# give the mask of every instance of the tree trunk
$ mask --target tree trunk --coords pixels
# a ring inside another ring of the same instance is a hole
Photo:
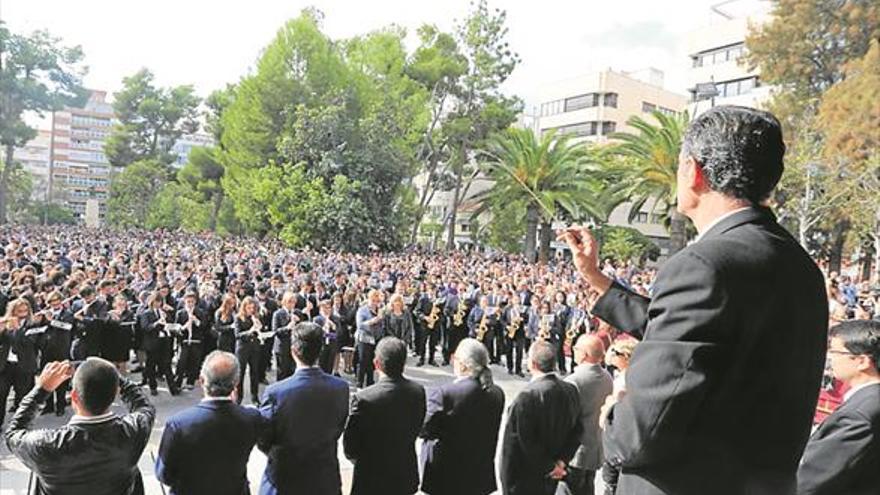
[[[460,201],[459,195],[461,190],[463,171],[465,164],[465,148],[463,144],[460,153],[460,162],[457,167],[456,174],[455,188],[454,192],[452,208],[450,215],[449,227],[446,247],[447,251],[453,250],[455,247],[455,236],[457,213]]]
[[[527,262],[532,263],[535,261],[536,242],[536,238],[538,223],[538,206],[533,202],[527,206],[526,223],[526,239],[524,245],[524,253]]]
[[[9,200],[9,194],[8,187],[11,174],[13,167],[14,146],[10,145],[7,145],[5,151],[5,155],[3,171],[0,175],[0,224],[5,224],[7,219],[7,212]]]
[[[829,263],[829,273],[833,271],[834,272],[840,273],[842,267],[843,251],[847,231],[849,230],[849,221],[840,221],[835,224],[831,234],[831,247]]]
[[[428,197],[429,190],[433,189],[432,183],[436,174],[436,166],[437,166],[435,153],[432,156],[429,162],[429,171],[425,186],[422,192],[419,205],[410,238],[410,244],[416,244],[418,233],[420,225],[425,215],[428,204],[433,197],[433,193]]]
[[[669,255],[671,256],[683,249],[687,243],[687,233],[686,224],[687,220],[685,216],[676,209],[673,209],[670,224],[670,250]]]
[[[547,221],[541,221],[540,241],[539,264],[545,264],[549,261],[550,247],[552,239],[552,223]]]
[[[209,221],[209,230],[212,232],[216,232],[218,220],[219,213],[222,205],[223,200],[223,196],[222,192],[215,192],[214,197],[214,203],[212,208],[211,215]]]

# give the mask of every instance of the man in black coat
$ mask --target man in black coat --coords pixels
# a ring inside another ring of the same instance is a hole
[[[832,329],[828,352],[834,376],[849,386],[842,404],[819,427],[809,440],[798,473],[798,495],[830,495],[834,494],[865,495],[877,493],[880,488],[880,322],[870,320],[846,321]]]
[[[250,493],[246,470],[249,456],[261,433],[264,424],[260,413],[257,409],[240,406],[233,401],[239,378],[238,361],[233,354],[221,351],[214,351],[206,357],[200,376],[205,396],[200,403],[173,416],[166,421],[155,465],[157,479],[171,487],[171,494],[201,493],[219,495],[238,495]]]
[[[533,378],[529,384],[516,398],[510,406],[502,444],[500,475],[503,495],[554,495],[560,481],[565,477],[567,464],[579,447],[582,429],[578,391],[575,386],[560,379],[555,373],[557,360],[554,344],[539,339],[529,349],[528,366]]]
[[[419,479],[415,451],[415,440],[422,426],[425,414],[425,392],[422,386],[403,377],[403,371],[406,360],[407,345],[395,336],[382,339],[376,348],[374,363],[380,378],[377,383],[362,390],[353,397],[348,424],[344,433],[343,442],[345,454],[354,464],[351,495],[408,495],[418,491]]]
[[[823,277],[810,257],[763,205],[782,175],[784,146],[779,122],[771,114],[750,108],[723,106],[705,112],[692,122],[685,135],[677,173],[677,209],[692,220],[700,234],[691,245],[671,257],[659,271],[651,300],[636,294],[609,279],[598,267],[598,247],[587,229],[570,228],[560,236],[568,241],[578,270],[599,296],[592,313],[617,328],[643,339],[636,350],[626,376],[627,393],[615,407],[611,401],[604,439],[607,461],[623,466],[618,487],[625,494],[793,494],[798,461],[809,436],[825,359],[828,308]]]
[[[493,383],[488,352],[483,344],[471,338],[465,338],[459,344],[452,357],[456,381],[428,391],[425,425],[420,435],[424,439],[420,458],[423,474],[421,491],[430,495],[485,495],[496,491],[495,454],[505,399],[502,389]]]

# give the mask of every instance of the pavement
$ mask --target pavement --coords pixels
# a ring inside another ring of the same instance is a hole
[[[174,397],[167,392],[167,388],[159,387],[159,396],[150,398],[157,409],[157,418],[148,444],[140,460],[139,465],[143,478],[147,495],[164,495],[162,488],[155,477],[153,456],[158,452],[158,447],[166,419],[176,413],[197,403],[202,397],[201,389],[197,388]],[[0,495],[26,495],[30,476],[29,470],[10,453],[2,441],[0,444]],[[416,367],[414,358],[410,358],[404,375],[428,387],[436,386],[452,381],[454,377],[450,366],[432,366]],[[528,384],[528,379],[510,375],[503,366],[492,365],[494,380],[504,390],[507,406],[515,397]],[[250,481],[252,494],[257,492],[267,458],[256,447],[251,454],[248,465],[248,477]],[[339,452],[340,468],[343,481],[343,494],[349,494],[353,467],[343,454],[340,440]],[[69,407],[67,417],[59,418],[53,415],[39,416],[34,424],[34,428],[53,428],[67,422],[72,413]],[[116,403],[113,408],[122,415],[126,412],[121,403]],[[352,393],[356,391],[352,376],[343,375],[352,385]],[[134,373],[132,379],[139,379],[141,375]],[[7,424],[13,413],[7,413]]]

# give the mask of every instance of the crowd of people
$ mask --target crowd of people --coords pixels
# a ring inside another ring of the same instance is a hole
[[[594,494],[593,480],[600,467],[607,494],[877,493],[880,453],[876,432],[880,414],[880,336],[876,287],[822,272],[766,207],[766,200],[781,175],[784,149],[779,122],[766,111],[722,106],[700,115],[687,130],[678,171],[678,208],[696,224],[698,239],[655,271],[601,260],[589,229],[573,227],[559,233],[572,258],[535,266],[515,257],[456,252],[439,255],[416,252],[365,255],[289,250],[277,243],[163,232],[96,232],[65,227],[5,227],[0,236],[6,255],[1,261],[0,404],[5,405],[11,390],[14,415],[4,435],[9,449],[37,474],[37,493],[142,493],[138,462],[156,416],[143,387],[156,396],[161,378],[173,396],[201,384],[205,399],[165,423],[156,474],[177,493],[248,493],[245,463],[254,445],[268,455],[260,493],[340,493],[337,440],[354,463],[353,494],[487,494],[496,490],[495,449],[501,438],[499,476],[504,495],[552,494],[562,487],[575,494]],[[403,375],[409,352],[417,357],[416,367],[451,363],[456,381],[428,391]],[[810,437],[824,370],[845,394]],[[530,381],[509,403],[502,433],[505,394],[493,381],[493,364]],[[76,415],[58,430],[29,429],[38,412],[65,415],[68,397]],[[118,393],[132,413],[118,417],[108,410]],[[352,398],[344,374],[350,374],[358,389]],[[414,448],[417,437],[424,439],[418,460]],[[240,406],[247,394],[256,409]]]

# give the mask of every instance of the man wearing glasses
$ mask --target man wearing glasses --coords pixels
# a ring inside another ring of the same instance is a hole
[[[880,322],[869,320],[856,320],[842,323],[832,329],[828,353],[834,376],[845,383],[849,388],[840,407],[821,424],[808,442],[798,474],[798,494],[809,495],[832,494],[863,494],[876,493],[880,484],[880,398]]]

